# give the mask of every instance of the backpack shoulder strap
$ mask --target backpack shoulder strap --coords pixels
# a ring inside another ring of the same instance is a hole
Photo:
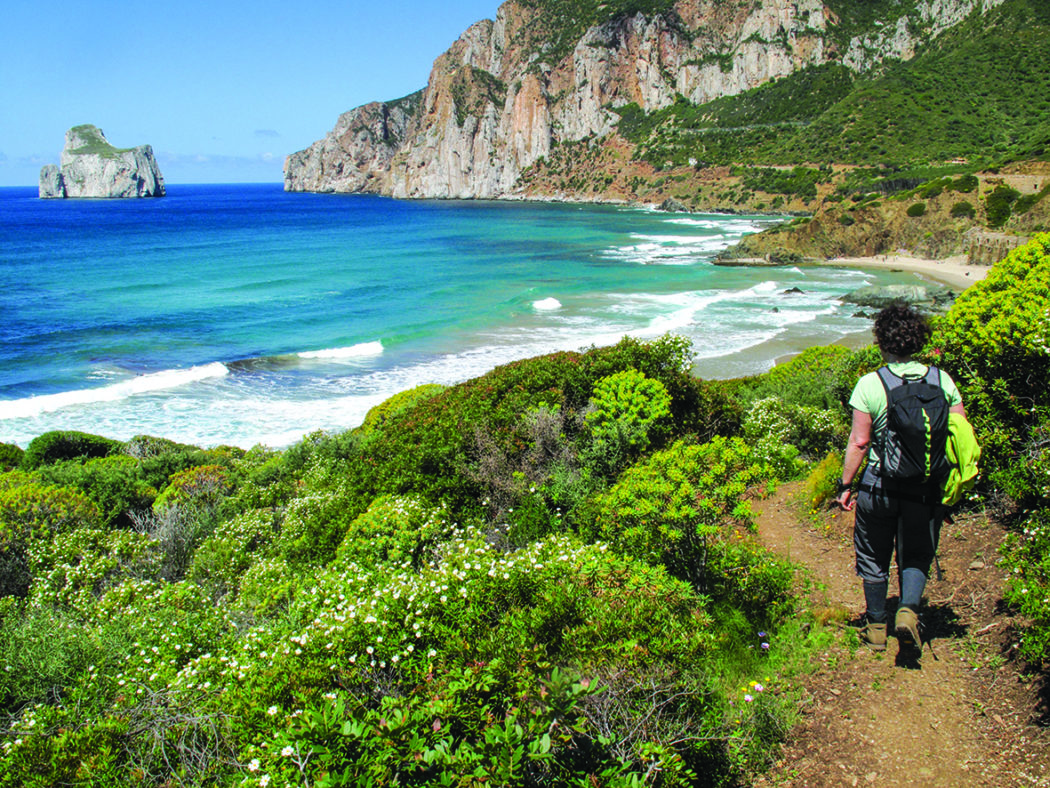
[[[877,370],[879,378],[886,392],[888,398],[891,390],[900,386],[904,383],[903,379],[896,375],[890,370],[888,365],[884,365]]]

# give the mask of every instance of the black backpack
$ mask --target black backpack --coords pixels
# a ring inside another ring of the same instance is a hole
[[[940,385],[940,371],[932,365],[922,378],[900,378],[883,365],[877,372],[887,394],[887,424],[880,448],[879,476],[916,483],[942,480],[948,475],[950,468],[946,448],[948,433],[948,416],[950,408],[946,394]]]

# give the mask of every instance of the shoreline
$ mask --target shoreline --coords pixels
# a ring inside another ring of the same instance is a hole
[[[839,257],[826,259],[818,264],[835,267],[856,268],[876,268],[886,270],[913,272],[938,281],[951,287],[963,290],[975,282],[985,279],[991,266],[968,263],[965,254],[939,260],[919,257],[903,254],[892,254],[860,257]]]

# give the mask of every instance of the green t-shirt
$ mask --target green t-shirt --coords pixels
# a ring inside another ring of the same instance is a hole
[[[872,416],[872,446],[877,446],[881,441],[886,428],[887,418],[887,399],[885,389],[876,371],[863,376],[857,383],[848,403],[853,408]],[[929,367],[917,361],[888,364],[890,371],[897,376],[917,378],[924,377]],[[940,386],[945,392],[950,407],[959,404],[963,400],[954,382],[943,369],[939,368]],[[874,453],[873,459],[878,456]]]

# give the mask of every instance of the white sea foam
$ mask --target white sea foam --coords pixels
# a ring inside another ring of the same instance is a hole
[[[560,309],[562,306],[561,302],[551,296],[547,298],[534,301],[532,305],[535,310],[542,311],[548,311]]]
[[[384,349],[381,341],[361,343],[351,346],[301,352],[297,354],[299,358],[308,359],[341,360],[352,359],[382,355]]]
[[[74,406],[119,401],[138,395],[171,389],[213,378],[225,377],[230,372],[222,363],[215,362],[186,369],[169,370],[142,375],[102,387],[76,390],[26,398],[3,403],[3,419],[28,418]]]

